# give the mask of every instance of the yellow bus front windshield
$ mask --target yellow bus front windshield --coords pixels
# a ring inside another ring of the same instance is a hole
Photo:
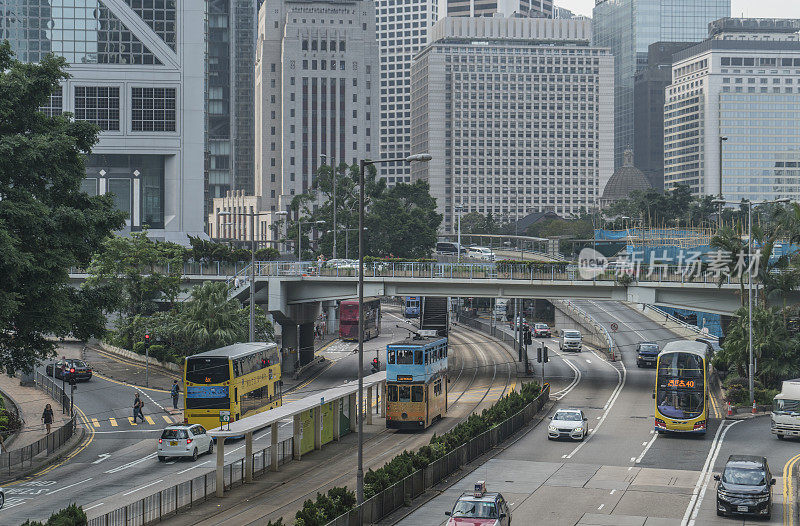
[[[670,353],[659,357],[656,393],[656,405],[659,412],[666,417],[676,419],[693,419],[702,416],[705,408],[705,360],[701,357],[691,353]]]

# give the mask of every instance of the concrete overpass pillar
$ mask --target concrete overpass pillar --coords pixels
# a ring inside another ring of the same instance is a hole
[[[338,328],[336,321],[336,302],[328,302],[325,306],[327,309],[327,334],[334,334]]]
[[[299,358],[301,366],[310,363],[314,358],[314,322],[299,324]]]
[[[296,369],[296,363],[299,358],[298,351],[298,325],[290,322],[281,322],[282,346],[282,375],[291,375]]]

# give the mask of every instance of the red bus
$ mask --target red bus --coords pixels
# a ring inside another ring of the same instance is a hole
[[[358,310],[358,300],[342,300],[339,305],[339,326],[340,338],[343,340],[358,341],[358,323],[359,319]],[[364,298],[364,339],[365,341],[378,336],[380,332],[381,316],[380,299],[375,297]]]

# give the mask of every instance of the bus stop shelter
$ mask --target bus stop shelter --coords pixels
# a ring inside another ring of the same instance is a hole
[[[386,372],[383,371],[364,377],[363,386],[366,391],[365,402],[366,409],[356,412],[358,387],[358,383],[353,381],[283,405],[279,407],[253,415],[208,431],[209,435],[216,440],[216,495],[222,498],[224,490],[224,438],[245,436],[245,482],[253,482],[253,433],[266,427],[271,427],[270,468],[273,472],[278,470],[278,446],[279,422],[292,418],[293,423],[292,452],[294,460],[300,460],[303,453],[321,448],[323,444],[338,440],[344,433],[357,430],[357,416],[365,414],[367,424],[372,424],[372,395],[375,390],[376,410],[384,418],[386,413],[386,397],[379,395],[385,391]],[[342,430],[342,422],[349,424],[349,429]],[[348,417],[342,418],[345,413]]]

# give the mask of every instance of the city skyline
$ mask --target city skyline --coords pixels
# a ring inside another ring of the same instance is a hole
[[[793,5],[789,5],[783,0],[764,0],[753,6],[751,1],[747,0],[732,0],[731,10],[732,16],[740,17],[763,18],[800,18],[800,4]],[[583,15],[591,17],[593,8],[595,4],[595,0],[557,0],[554,4],[558,7],[562,7],[571,10],[577,15]]]

